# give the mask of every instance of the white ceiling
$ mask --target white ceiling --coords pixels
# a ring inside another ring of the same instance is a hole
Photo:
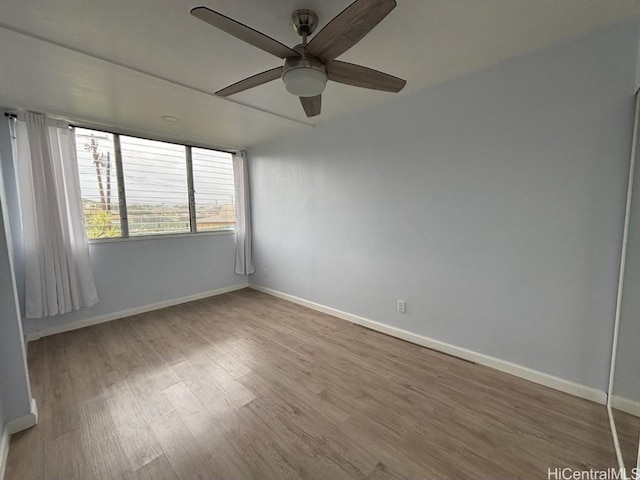
[[[382,93],[329,82],[323,98],[322,115],[307,120],[297,98],[287,94],[279,80],[222,100],[211,93],[243,78],[282,64],[281,60],[244,43],[188,15],[191,8],[202,4],[233,18],[291,46],[300,42],[289,22],[289,13],[298,8],[312,8],[320,17],[319,29],[349,4],[351,0],[192,0],[191,4],[176,0],[1,0],[0,7],[0,105],[15,109],[29,109],[57,115],[82,123],[190,143],[231,148],[246,147],[281,134],[307,129],[313,125],[484,67],[640,12],[640,0],[398,0],[398,7],[368,35],[339,59],[378,69],[407,79],[407,87],[399,94]],[[178,123],[167,123],[161,119],[162,114],[180,117]]]

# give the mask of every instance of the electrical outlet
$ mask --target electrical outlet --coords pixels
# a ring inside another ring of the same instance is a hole
[[[264,270],[264,278],[268,278],[269,276],[269,271],[266,267]]]
[[[403,300],[399,300],[401,299],[397,300],[397,311],[401,313],[406,313],[406,302]]]

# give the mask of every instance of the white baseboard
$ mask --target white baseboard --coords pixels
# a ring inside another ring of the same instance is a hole
[[[10,436],[7,426],[1,426],[2,430],[0,433],[0,480],[3,480],[5,472],[9,448],[9,444]]]
[[[9,422],[5,425],[0,427],[2,430],[0,433],[0,480],[4,479],[5,472],[9,449],[11,435],[35,426],[37,424],[38,414],[36,400],[32,398],[31,403],[30,412],[20,417]]]
[[[100,316],[74,322],[45,329],[37,332],[29,333],[25,335],[27,341],[33,341],[43,337],[65,332],[126,317],[140,314],[164,308],[219,295],[249,287],[247,283],[244,283],[187,296],[124,310]]]
[[[401,329],[310,301],[259,285],[250,284],[249,287],[256,290],[333,316],[410,342],[469,361],[493,368],[500,371],[576,396],[602,404],[606,404],[607,397],[605,392],[580,384],[490,356],[433,339]]]
[[[9,422],[6,426],[6,429],[9,435],[12,435],[32,427],[36,425],[38,420],[38,411],[37,407],[36,400],[32,398],[31,403],[30,412]]]
[[[614,395],[612,395],[611,402],[612,408],[628,413],[635,416],[640,417],[640,401],[633,400],[626,398]]]

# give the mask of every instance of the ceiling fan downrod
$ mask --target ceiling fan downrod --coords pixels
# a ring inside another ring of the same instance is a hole
[[[318,16],[314,11],[307,9],[297,9],[291,15],[291,21],[295,31],[299,35],[303,38],[303,45],[307,45],[307,37],[311,36],[317,27],[318,21]]]

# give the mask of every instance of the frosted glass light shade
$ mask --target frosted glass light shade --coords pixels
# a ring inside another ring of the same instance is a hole
[[[285,72],[282,78],[286,89],[291,94],[302,97],[313,97],[321,94],[325,89],[327,78],[326,74],[320,70],[313,68],[294,68]]]

